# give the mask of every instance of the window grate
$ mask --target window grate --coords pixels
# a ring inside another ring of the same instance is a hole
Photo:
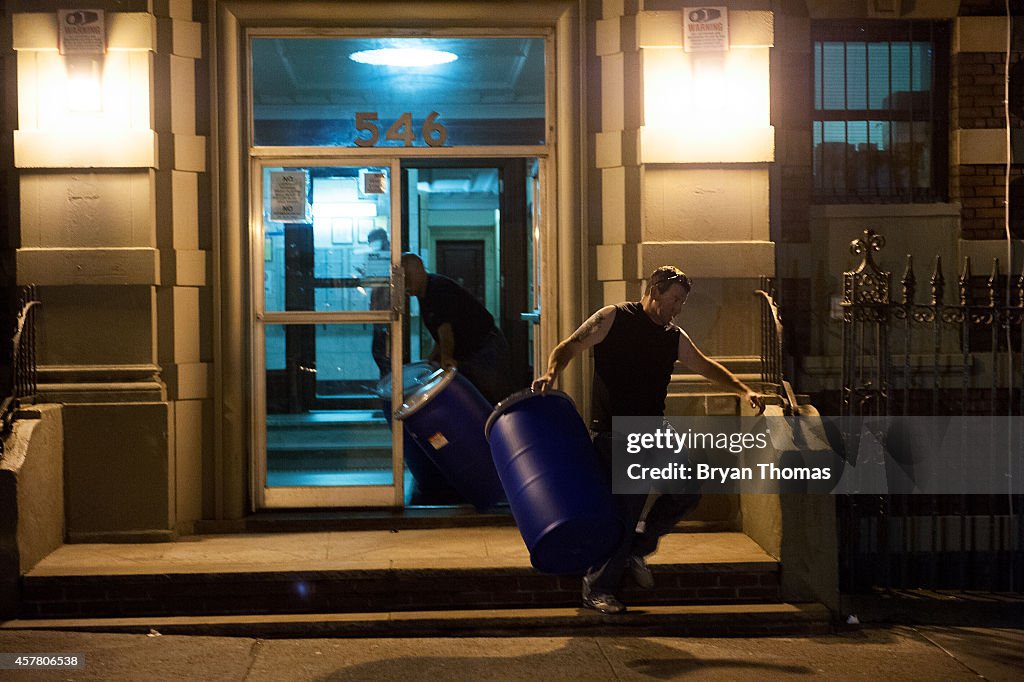
[[[934,22],[831,22],[813,27],[813,187],[815,200],[822,203],[907,202],[944,201],[947,193],[948,119],[945,84],[948,80],[948,30],[945,24]]]

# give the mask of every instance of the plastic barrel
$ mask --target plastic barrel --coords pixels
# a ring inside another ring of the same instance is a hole
[[[405,463],[415,481],[415,486],[410,497],[410,504],[456,504],[464,501],[462,497],[451,485],[448,480],[406,429],[403,433],[403,455]],[[429,362],[418,362],[404,365],[402,371],[402,394],[404,398],[412,395],[438,367]],[[375,391],[381,399],[383,412],[388,422],[392,421],[392,378],[389,373],[378,382]]]
[[[570,397],[561,392],[550,391],[545,394],[522,391],[499,403],[489,418],[485,429],[498,473],[506,493],[512,513],[529,552],[532,564],[538,571],[554,574],[578,574],[603,563],[611,555],[622,535],[622,526],[613,497],[602,473],[589,434]]]
[[[484,427],[492,409],[491,405],[470,382],[455,369],[438,369],[425,379],[395,412],[394,416],[404,422],[405,428],[456,490],[480,511],[490,508],[504,501],[505,497],[484,433]]]

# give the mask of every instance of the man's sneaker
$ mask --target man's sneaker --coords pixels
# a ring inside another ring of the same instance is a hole
[[[632,555],[627,561],[627,567],[634,580],[638,586],[645,589],[651,589],[654,585],[654,578],[652,573],[642,556]]]
[[[593,609],[603,614],[620,614],[626,612],[626,606],[623,604],[613,595],[605,593],[598,593],[596,594],[589,594],[583,597],[582,602],[584,607]]]

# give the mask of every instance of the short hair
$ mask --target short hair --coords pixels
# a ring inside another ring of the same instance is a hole
[[[674,283],[680,283],[688,293],[692,288],[692,280],[681,270],[674,266],[667,265],[660,266],[654,270],[649,279],[648,290],[658,286],[659,293],[663,293]]]
[[[367,243],[370,243],[374,241],[383,241],[386,245],[388,242],[388,231],[382,228],[374,228],[367,235]]]

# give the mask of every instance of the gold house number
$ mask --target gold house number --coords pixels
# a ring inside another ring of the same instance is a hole
[[[356,137],[354,141],[357,146],[364,147],[371,147],[376,145],[380,138],[380,127],[377,122],[378,118],[378,112],[357,112],[355,116],[355,126],[359,133],[368,133],[368,137]],[[384,139],[388,141],[402,141],[404,147],[411,147],[416,139],[416,132],[413,126],[412,114],[407,111],[391,124],[384,134]],[[447,138],[447,130],[444,124],[436,120],[441,115],[433,110],[426,118],[420,131],[420,136],[427,145],[433,147],[443,146]]]

